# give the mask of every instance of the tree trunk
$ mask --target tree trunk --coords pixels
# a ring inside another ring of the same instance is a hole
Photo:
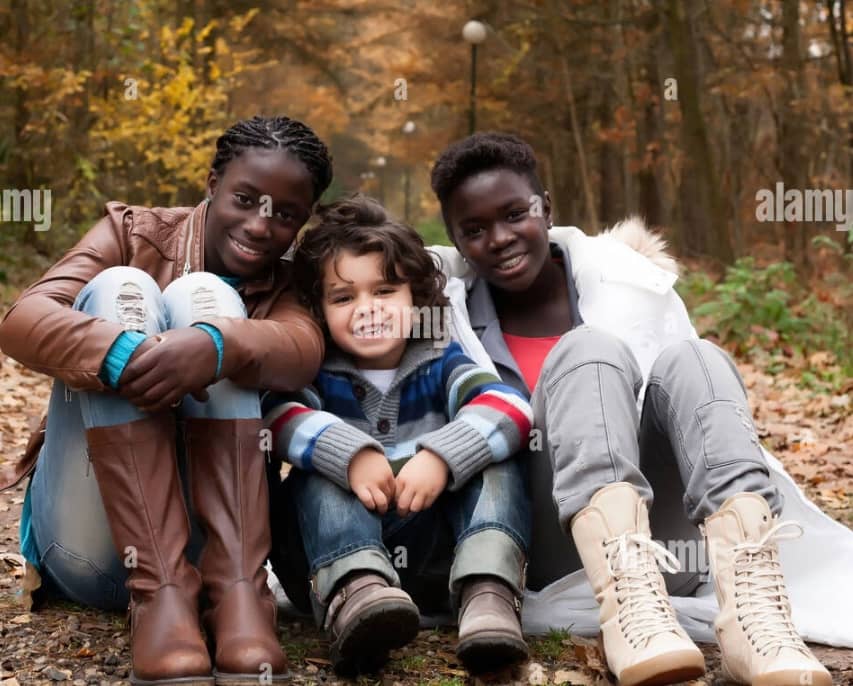
[[[837,24],[833,12],[835,0],[826,0],[831,41],[834,47],[839,80],[842,85],[849,89],[853,89],[853,58],[851,58],[850,43],[847,29],[845,0],[838,0],[839,10],[839,18]],[[848,122],[847,127],[848,131],[847,152],[847,179],[853,179],[853,122]],[[853,254],[853,243],[848,236],[845,242],[845,249],[848,254]]]
[[[637,175],[638,195],[638,208],[650,226],[659,226],[666,223],[662,214],[661,199],[656,170],[658,163],[660,149],[663,144],[659,119],[660,115],[661,84],[658,80],[658,68],[656,62],[656,46],[658,42],[655,37],[659,30],[659,24],[655,11],[648,11],[644,17],[642,27],[646,35],[646,43],[639,57],[639,75],[651,95],[643,106],[637,118],[637,153],[642,163]]]
[[[785,84],[777,134],[779,154],[779,171],[786,189],[805,190],[808,180],[805,172],[807,160],[804,151],[806,131],[798,103],[804,97],[805,87],[801,52],[799,0],[783,0],[783,42],[782,67]],[[785,225],[785,257],[800,269],[807,268],[806,224],[801,221]]]
[[[666,11],[668,30],[678,88],[678,98],[682,117],[681,126],[685,157],[685,165],[682,171],[681,216],[684,233],[684,249],[689,254],[708,254],[727,264],[733,261],[734,253],[718,184],[718,180],[701,103],[700,88],[703,81],[698,69],[698,46],[691,16],[700,4],[697,0],[668,0]]]
[[[579,172],[581,178],[587,213],[587,225],[584,229],[589,233],[595,233],[600,229],[596,207],[582,137],[575,104],[574,94],[567,56],[563,53],[560,58],[560,63],[570,116],[572,133],[577,152]]]

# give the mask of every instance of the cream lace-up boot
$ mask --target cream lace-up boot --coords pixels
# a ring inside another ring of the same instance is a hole
[[[571,524],[572,533],[586,572],[600,606],[600,621],[605,654],[609,668],[617,677],[621,686],[648,686],[674,683],[700,677],[705,671],[703,655],[676,620],[658,564],[662,564],[668,571],[678,571],[678,560],[662,546],[651,539],[646,505],[631,484],[620,482],[605,486],[593,496],[589,505],[575,515]]]
[[[796,538],[802,535],[802,527],[794,521],[778,522],[773,516],[766,500],[757,494],[741,493],[727,499],[718,512],[705,519],[704,529],[720,612],[715,622],[717,638],[721,649],[723,669],[727,678],[742,683],[763,686],[831,686],[831,676],[802,641],[792,622],[790,605],[778,556],[777,541]]]

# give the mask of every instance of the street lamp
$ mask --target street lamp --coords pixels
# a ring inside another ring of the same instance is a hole
[[[476,131],[476,64],[477,46],[486,40],[486,27],[482,22],[475,20],[470,20],[463,26],[462,35],[465,41],[471,45],[471,61],[469,123],[469,133],[472,134]]]
[[[404,174],[404,221],[408,224],[410,217],[410,179],[411,173],[410,150],[410,137],[416,129],[416,124],[411,120],[407,120],[401,129],[406,139],[406,164]]]
[[[387,159],[383,156],[378,156],[373,163],[379,168],[379,197],[380,203],[384,205],[385,201],[385,191],[384,187],[385,181],[385,168],[387,164]]]

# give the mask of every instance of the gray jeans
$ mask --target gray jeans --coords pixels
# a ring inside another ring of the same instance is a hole
[[[749,409],[745,386],[732,360],[723,350],[706,340],[686,340],[664,349],[651,368],[640,417],[636,402],[643,380],[634,356],[622,340],[602,331],[583,325],[563,336],[544,362],[539,381],[531,399],[537,428],[543,433],[541,449],[533,451],[530,464],[533,525],[527,586],[535,591],[582,566],[568,532],[572,516],[587,505],[593,494],[608,483],[623,481],[632,483],[649,504],[652,535],[654,539],[690,547],[701,539],[696,525],[718,509],[728,497],[741,492],[756,492],[767,499],[774,514],[782,510],[782,498],[771,482]],[[672,594],[689,593],[701,579],[696,569],[667,577],[667,584]]]

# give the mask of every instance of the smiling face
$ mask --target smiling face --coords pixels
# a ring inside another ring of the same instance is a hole
[[[352,355],[358,367],[373,369],[391,369],[397,367],[405,349],[411,326],[413,299],[409,283],[390,283],[384,278],[382,253],[374,252],[358,255],[350,251],[343,251],[335,258],[329,258],[323,268],[322,311],[332,339],[341,350]]]
[[[216,274],[251,279],[266,274],[288,249],[299,231],[311,215],[314,191],[312,177],[303,163],[290,156],[286,151],[254,147],[247,149],[228,162],[221,174],[211,170],[208,180],[208,194],[211,199],[207,213],[205,232],[205,270]]]
[[[526,177],[509,169],[497,168],[477,173],[464,180],[450,195],[444,209],[453,242],[478,275],[500,290],[522,293],[533,284],[549,258],[548,228],[550,220],[550,199],[547,191],[539,198]]]

